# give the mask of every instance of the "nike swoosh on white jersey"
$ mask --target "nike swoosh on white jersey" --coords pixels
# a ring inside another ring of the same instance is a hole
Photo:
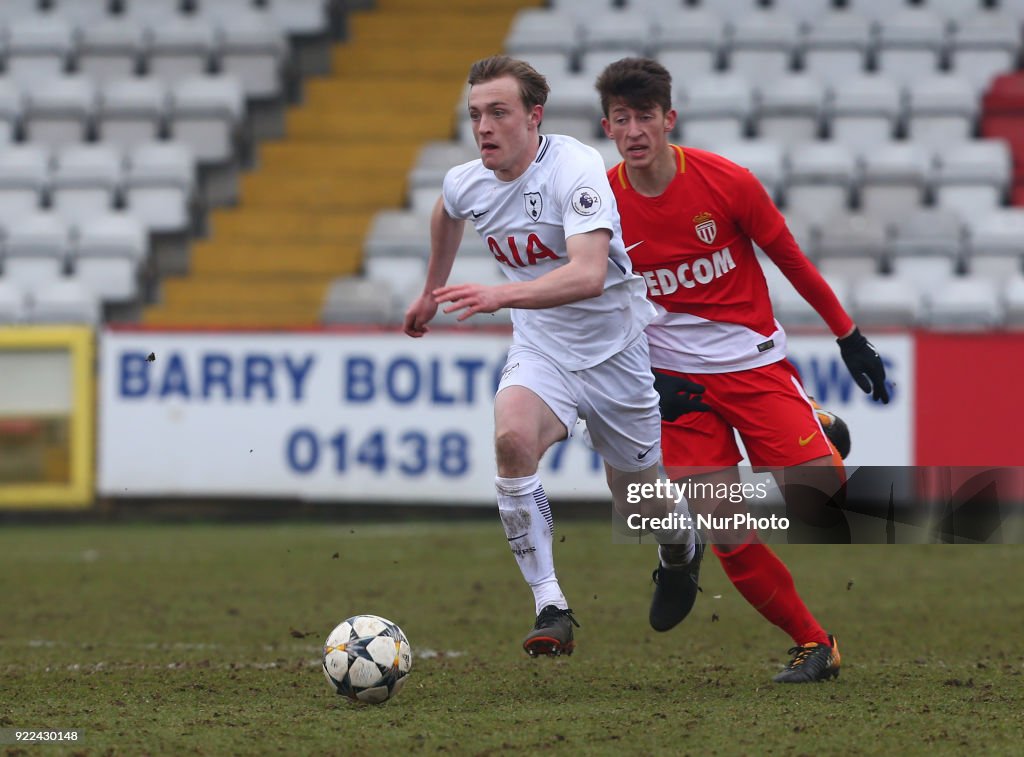
[[[635,243],[625,248],[625,250],[628,254],[628,252],[642,244],[646,240],[642,240],[640,241]]]

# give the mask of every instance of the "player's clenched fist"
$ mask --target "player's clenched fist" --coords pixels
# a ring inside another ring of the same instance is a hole
[[[421,337],[429,331],[427,324],[436,314],[438,303],[430,294],[425,293],[421,295],[410,305],[405,314],[403,327],[406,334],[412,337]]]

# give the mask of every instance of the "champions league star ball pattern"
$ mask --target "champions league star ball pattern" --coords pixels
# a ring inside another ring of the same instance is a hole
[[[358,615],[343,621],[329,635],[324,645],[323,670],[332,689],[354,701],[366,703],[382,703],[399,693],[412,666],[411,648],[403,631],[389,620],[373,615]]]

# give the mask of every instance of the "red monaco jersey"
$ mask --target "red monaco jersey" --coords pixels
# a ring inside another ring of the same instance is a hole
[[[711,152],[671,145],[677,157],[678,172],[663,194],[654,198],[642,195],[632,188],[623,162],[609,170],[608,175],[620,212],[623,238],[635,272],[645,280],[648,294],[659,314],[647,328],[654,366],[687,372],[715,373],[751,369],[785,358],[785,333],[774,317],[765,278],[754,252],[753,242],[766,251],[829,323],[844,328],[847,317],[822,278],[794,243],[771,245],[783,236],[791,241],[784,218],[751,171]],[[830,312],[837,307],[843,318]]]

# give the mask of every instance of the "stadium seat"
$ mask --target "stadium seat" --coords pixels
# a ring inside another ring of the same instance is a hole
[[[95,85],[89,78],[82,76],[62,76],[57,78],[39,81],[26,91],[25,132],[29,141],[59,147],[84,141],[88,137],[97,99]]]
[[[530,8],[519,11],[504,42],[504,48],[509,54],[517,56],[537,52],[559,52],[565,54],[575,54],[579,47],[581,33],[576,18],[566,13],[560,13],[538,8]]]
[[[25,291],[22,287],[0,277],[0,324],[10,325],[22,322],[26,316],[27,302]]]
[[[984,277],[997,281],[1001,281],[1020,274],[1024,268],[1022,264],[1022,257],[1014,256],[975,254],[970,256],[965,267],[967,272],[973,275]]]
[[[98,19],[81,28],[79,47],[76,64],[80,72],[101,83],[134,75],[138,72],[145,43],[143,26],[132,18],[112,17]]]
[[[986,12],[972,15],[955,24],[950,43],[950,67],[953,72],[968,79],[979,94],[983,91],[995,75],[1013,69],[1021,48],[1021,14],[1014,15],[1006,12]]]
[[[919,79],[908,91],[907,124],[907,137],[915,142],[937,148],[948,144],[971,140],[974,132],[974,122],[978,108],[978,98],[971,83],[965,76],[943,74]]]
[[[366,236],[364,254],[367,259],[382,257],[402,257],[425,258],[429,250],[429,221],[424,215],[400,210],[382,210],[375,215]],[[467,229],[463,238],[474,233],[471,229]]]
[[[183,0],[121,0],[122,14],[145,24],[154,23],[163,23],[170,19],[175,19],[183,13]]]
[[[923,205],[931,176],[931,156],[923,146],[912,142],[892,142],[878,145],[864,152],[862,156],[862,174],[859,187],[860,207],[864,213],[887,222],[897,221]]]
[[[409,187],[411,192],[421,188],[429,188],[433,197],[430,208],[439,195],[444,177],[452,167],[480,158],[476,146],[453,141],[434,141],[424,145],[420,151],[415,165],[409,175]],[[546,117],[543,131],[548,132]]]
[[[585,48],[580,57],[580,76],[589,80],[592,84],[604,69],[608,65],[624,58],[635,57],[644,53],[643,48],[631,48],[627,47],[609,48],[603,48],[593,49]]]
[[[784,194],[786,213],[798,215],[813,223],[820,223],[849,207],[856,173],[855,156],[848,146],[832,142],[821,142],[793,146],[788,153],[788,176]]]
[[[392,310],[390,287],[385,282],[351,278],[337,278],[331,282],[325,297],[320,317],[324,324],[345,323],[368,323],[372,324],[385,323],[389,320]]]
[[[889,274],[863,278],[855,282],[852,286],[848,302],[850,313],[857,324],[862,327],[879,326],[899,326],[910,327],[916,323],[920,310],[920,295],[915,283],[896,275]]]
[[[884,223],[876,217],[855,213],[841,212],[823,222],[820,229],[817,245],[817,255],[820,259],[861,257],[871,259],[876,269],[879,262],[888,252],[889,235]]]
[[[1024,255],[1024,208],[997,208],[987,213],[967,218],[969,251],[971,256],[996,256],[1013,257],[1019,261]]]
[[[1000,325],[1003,319],[1002,305],[995,282],[986,278],[969,276],[952,278],[926,292],[923,299],[922,323],[931,328],[949,330],[989,330]]]
[[[402,298],[400,302],[394,302],[395,307],[402,310],[409,305],[411,301],[405,301],[404,296],[416,287],[422,288],[425,280],[426,272],[426,258],[420,257],[377,255],[367,257],[364,261],[364,273],[367,280],[375,282],[381,282],[388,287],[394,296]]]
[[[947,256],[941,255],[921,255],[912,257],[894,257],[890,264],[890,275],[896,276],[913,283],[919,293],[925,294],[942,286],[956,275],[956,262]]]
[[[226,19],[219,21],[220,45],[220,69],[225,73],[235,76],[241,83],[245,97],[255,99],[267,99],[279,97],[283,90],[283,70],[288,52],[288,41],[277,26],[263,14],[233,14]]]
[[[172,86],[181,81],[207,73],[210,69],[211,59],[215,52],[216,40],[212,22],[202,18],[176,15],[149,22],[148,29],[149,44],[145,56],[147,74],[164,80]]]
[[[1005,279],[1002,294],[1002,298],[1005,309],[1005,322],[1008,327],[1015,328],[1024,328],[1024,274],[1019,273],[1015,276]]]
[[[771,7],[783,12],[794,19],[804,28],[809,28],[812,24],[830,11],[833,7],[831,0],[773,0]]]
[[[89,26],[101,22],[110,17],[112,5],[111,0],[48,0],[49,12],[54,15],[58,15],[73,22],[80,30],[85,31]]]
[[[895,138],[902,111],[901,89],[892,81],[877,74],[858,77],[852,77],[833,87],[827,111],[830,135],[832,139],[857,148],[869,148],[889,141]]]
[[[160,137],[168,107],[169,95],[166,86],[161,80],[151,77],[133,77],[108,81],[101,90],[97,106],[96,123],[97,134],[100,140],[117,144],[126,150],[156,140]]]
[[[51,180],[51,203],[53,210],[71,225],[75,225],[91,217],[108,213],[113,207],[121,182],[123,167],[123,157],[120,150],[109,144],[68,145],[57,153]]]
[[[817,264],[817,268],[824,275],[844,280],[852,286],[855,282],[879,273],[879,266],[878,261],[872,258],[863,256],[838,256],[820,259]]]
[[[957,213],[939,208],[921,208],[894,221],[894,234],[890,247],[892,257],[914,257],[926,255],[943,255],[954,261],[961,261],[965,253],[965,231],[964,226]]]
[[[811,74],[789,74],[763,83],[759,88],[756,130],[760,138],[773,140],[788,146],[817,139],[821,134],[823,108],[825,100],[825,89],[818,79]]]
[[[588,143],[597,150],[601,156],[607,170],[620,163],[622,159],[615,144],[612,140],[602,137]]]
[[[186,231],[191,223],[189,209],[195,186],[195,160],[188,146],[173,142],[164,142],[138,145],[130,151],[124,182],[125,204],[132,214],[140,220],[151,232],[164,233],[178,233]]]
[[[540,51],[536,52],[529,52],[516,56],[527,62],[543,75],[557,78],[571,74],[574,63],[573,56],[562,52]],[[466,98],[459,98],[458,107],[458,112],[460,116],[464,115]]]
[[[8,222],[4,271],[6,279],[28,288],[34,288],[40,284],[58,279],[63,273],[70,246],[70,237],[68,228],[64,221],[54,214],[46,213],[37,213],[20,218],[16,223]]]
[[[89,290],[85,284],[73,279],[64,279],[42,283],[33,289],[30,301],[29,319],[35,323],[78,323],[92,325],[98,324],[101,319],[101,305],[98,296]]]
[[[264,4],[279,26],[290,36],[313,36],[327,33],[329,21],[326,0],[264,0]]]
[[[883,22],[893,14],[909,7],[909,0],[845,0],[845,8],[850,12],[860,15],[876,23]]]
[[[4,0],[0,5],[0,26],[7,22],[23,19],[27,17],[34,17],[38,15],[40,11],[40,5],[39,0]]]
[[[133,301],[138,295],[138,283],[139,268],[148,254],[148,236],[144,227],[138,219],[126,213],[97,215],[80,223],[78,229],[78,239],[74,251],[74,264],[75,278],[84,284],[104,302],[122,302]]]
[[[42,203],[43,194],[48,186],[50,167],[50,152],[45,146],[29,144],[14,144],[0,149],[0,221],[5,223],[37,213]]]
[[[908,86],[920,79],[932,76],[939,70],[946,43],[946,24],[942,17],[926,8],[905,8],[885,15],[879,24],[879,38],[875,56],[876,68],[881,74],[903,86]]]
[[[579,17],[581,47],[586,50],[615,49],[631,49],[640,54],[647,49],[651,41],[651,29],[646,15],[635,12],[631,9],[602,10],[595,3],[587,13]]]
[[[245,102],[241,86],[236,78],[226,75],[198,76],[181,80],[172,88],[169,121],[172,139],[188,144],[198,163],[224,163],[236,156],[236,146],[239,137],[238,132],[245,115]]]
[[[6,75],[24,85],[63,76],[75,49],[74,28],[68,20],[58,15],[34,15],[16,19],[8,25],[7,36]]]
[[[0,147],[15,140],[17,127],[21,119],[23,110],[23,97],[20,89],[16,84],[5,78],[0,78]]]
[[[938,153],[935,193],[937,205],[958,212],[964,220],[984,213],[999,206],[1009,187],[1011,172],[1011,161],[1008,147],[1004,142],[996,140],[976,140],[955,145],[950,145]]]
[[[822,318],[805,299],[795,289],[788,281],[783,278],[776,280],[774,287],[770,291],[773,308],[776,316],[782,325],[786,327],[793,326],[822,325]],[[832,274],[822,274],[826,281],[835,293],[840,302],[845,302],[848,297],[849,285],[845,279]]]
[[[951,22],[956,22],[983,14],[979,13],[987,8],[987,0],[918,0],[920,4],[945,20]]]
[[[672,75],[677,86],[691,78],[709,74],[717,68],[724,44],[726,28],[721,18],[703,9],[688,10],[655,17],[654,29],[651,43],[655,56]]]
[[[775,199],[780,196],[784,178],[784,155],[782,146],[772,141],[760,140],[742,140],[709,145],[710,150],[750,170],[761,182],[770,196]]]
[[[811,72],[828,85],[837,85],[850,78],[862,76],[867,68],[868,53],[872,44],[871,24],[866,18],[847,11],[836,11],[821,16],[810,25],[803,39],[801,57],[803,70]]]
[[[784,13],[776,11],[761,11],[747,14],[737,19],[732,27],[731,42],[728,49],[728,70],[745,78],[755,86],[770,81],[786,74],[793,68],[795,52],[799,38],[799,29],[796,21]]]
[[[698,78],[681,84],[677,82],[676,86],[679,93],[676,98],[681,116],[681,133],[686,144],[698,147],[716,142],[740,140],[745,136],[748,123],[753,111],[753,91],[750,84],[745,78],[731,74],[720,74]]]

